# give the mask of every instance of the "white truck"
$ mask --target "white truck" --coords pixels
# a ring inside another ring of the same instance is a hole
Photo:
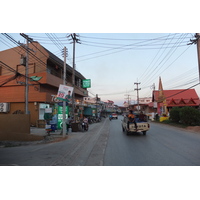
[[[123,132],[125,132],[128,136],[128,134],[133,133],[142,132],[144,136],[145,134],[146,136],[146,133],[149,129],[150,128],[150,124],[147,121],[147,116],[145,120],[143,119],[141,120],[137,114],[135,119],[137,126],[137,131],[135,125],[135,124],[131,122],[129,124],[129,130],[128,127],[128,117],[126,116],[124,116],[124,119],[122,121],[122,128]]]

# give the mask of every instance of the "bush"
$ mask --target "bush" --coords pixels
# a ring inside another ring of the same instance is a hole
[[[191,107],[184,107],[180,109],[180,119],[183,124],[190,125],[200,125],[200,114],[199,110],[196,109]]]
[[[181,108],[177,107],[175,107],[171,109],[170,114],[170,120],[173,122],[179,123],[180,119],[180,112]]]

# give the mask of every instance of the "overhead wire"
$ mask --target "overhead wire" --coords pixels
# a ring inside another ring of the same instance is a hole
[[[46,71],[46,62],[45,64],[42,60],[41,61],[42,57],[39,58],[31,52],[29,51],[31,50],[28,50],[29,54],[30,54],[34,57],[31,58],[30,56],[29,59],[30,63],[32,61],[36,61],[32,59],[35,59],[40,62],[39,64],[38,62],[37,67],[40,67],[41,63],[44,67],[43,66],[42,71]],[[7,34],[3,35],[5,36],[11,41],[15,44],[19,46],[21,48],[26,51],[27,49],[19,44],[19,43],[10,36]],[[38,49],[36,45],[35,46],[33,42],[32,45],[46,57],[48,57],[39,49]],[[59,75],[56,71],[55,69],[54,72],[57,73],[57,75]],[[34,67],[29,67],[29,70],[32,68]],[[18,51],[18,52],[20,55],[21,53]],[[17,52],[15,49],[14,47],[13,50],[15,50]],[[69,77],[68,73],[67,76]]]
[[[45,33],[49,38],[61,52],[63,48],[62,47],[56,40],[55,37],[48,33]]]
[[[141,39],[129,38],[115,38],[111,37],[113,38],[108,38],[96,37],[92,37],[81,35],[81,38],[86,38],[93,39],[97,40],[95,39],[100,40],[118,40],[127,41],[131,41],[135,40],[133,41],[141,40],[139,41],[144,40],[150,40],[145,38],[144,39],[140,38]],[[161,36],[156,38],[155,39],[159,40],[157,39],[163,40],[161,39],[165,38],[165,36]],[[174,34],[171,34],[172,36],[177,33],[172,33]]]
[[[164,65],[175,52],[179,46],[179,42],[178,39],[179,40],[182,39],[181,37],[182,37],[181,35],[179,39],[178,38],[177,43],[177,44],[167,52],[167,56],[166,54],[165,56],[153,70],[150,76],[145,80],[143,84],[149,84],[149,83],[156,75],[162,68]],[[187,49],[188,51],[188,47],[186,50],[177,57],[176,58],[171,64],[166,67],[168,68],[173,64]],[[158,69],[157,71],[155,70]],[[159,66],[159,70],[158,68]]]
[[[123,51],[137,49],[142,50],[142,48],[140,48],[138,47],[145,46],[149,43],[145,43],[144,42],[145,41],[141,41],[137,43],[128,44],[116,47],[108,48],[107,50],[96,52],[93,53],[80,56],[76,57],[79,59],[79,58],[88,56],[102,53],[103,54],[99,55],[88,58],[80,60],[77,60],[77,62],[80,62],[96,58],[109,55],[116,53],[122,52]],[[153,43],[157,42],[156,39],[148,39],[147,42],[152,42],[150,43],[155,42]],[[113,52],[107,53],[105,55],[105,52],[109,51],[107,52],[111,51]],[[89,44],[84,44],[82,41],[82,45],[87,45]],[[183,44],[183,46],[186,46],[186,44]],[[141,45],[141,43],[143,43],[145,44]],[[146,46],[144,49],[147,49]],[[135,45],[134,47],[132,46]],[[118,51],[113,51],[116,50]],[[93,44],[92,46],[94,46]],[[179,46],[181,46],[180,44]],[[168,48],[170,48],[169,46]],[[156,41],[153,41],[154,40]]]

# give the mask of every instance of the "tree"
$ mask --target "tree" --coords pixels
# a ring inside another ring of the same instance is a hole
[[[174,122],[179,123],[180,121],[180,112],[181,108],[177,107],[173,107],[170,111],[170,120]]]
[[[182,109],[181,107],[180,114],[180,119],[183,124],[190,125],[200,125],[200,114],[199,110],[196,109],[192,107],[183,107]]]

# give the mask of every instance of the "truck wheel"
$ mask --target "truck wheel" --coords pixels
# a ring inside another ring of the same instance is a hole
[[[126,135],[129,135],[129,131],[126,131]]]
[[[143,135],[146,135],[146,131],[143,131]]]

